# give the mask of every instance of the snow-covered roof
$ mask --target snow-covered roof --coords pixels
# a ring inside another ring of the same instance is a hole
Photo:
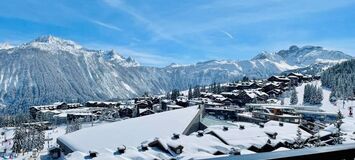
[[[183,108],[183,106],[172,104],[168,104],[167,106],[168,108],[172,108],[176,109]]]
[[[293,142],[297,135],[297,131],[299,125],[291,123],[282,123],[285,125],[280,126],[278,121],[270,121],[265,123],[263,128],[261,128],[257,125],[248,123],[239,123],[245,126],[244,130],[239,128],[240,127],[229,126],[228,132],[222,129],[223,126],[212,126],[207,129],[211,131],[219,137],[228,143],[229,145],[234,146],[241,148],[248,148],[251,146],[256,146],[260,147],[266,144],[269,138],[274,146],[275,145],[280,142],[286,142],[284,141]],[[272,132],[277,132],[276,139],[272,139],[265,133],[270,133]],[[311,135],[305,131],[301,130],[303,139],[309,138]]]
[[[91,150],[94,150],[100,152],[107,152],[107,150],[116,150],[117,147],[121,145],[132,146],[138,146],[144,141],[156,137],[164,137],[172,135],[174,133],[183,133],[184,131],[199,112],[199,110],[197,106],[182,109],[164,112],[156,114],[135,118],[125,120],[111,123],[89,128],[87,128],[68,134],[61,136],[57,140],[64,144],[69,148],[74,151],[80,151],[86,153]]]
[[[102,104],[111,105],[115,105],[119,103],[120,102],[112,102],[98,101],[87,101],[87,103],[94,104]]]

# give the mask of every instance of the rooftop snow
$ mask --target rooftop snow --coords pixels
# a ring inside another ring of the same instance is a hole
[[[176,110],[135,118],[129,119],[122,121],[106,124],[90,128],[87,128],[59,137],[58,140],[74,151],[80,151],[86,153],[91,150],[99,151],[104,151],[108,149],[112,150],[116,150],[117,147],[121,145],[132,146],[138,146],[145,140],[157,137],[164,137],[172,135],[174,133],[183,133],[184,131],[199,112],[199,110],[196,106],[183,109]]]
[[[297,135],[298,124],[287,123],[283,122],[284,126],[279,126],[279,121],[270,121],[265,124],[264,128],[260,128],[260,127],[254,124],[242,123],[245,127],[245,129],[240,129],[237,127],[229,126],[229,131],[223,131],[221,126],[210,126],[207,130],[212,131],[225,141],[230,145],[242,148],[248,148],[251,146],[264,146],[269,138],[266,133],[271,132],[277,132],[276,139],[271,139],[272,144],[276,144],[280,142],[293,142]],[[302,138],[306,139],[310,137],[311,135],[305,131],[301,130],[302,134]]]

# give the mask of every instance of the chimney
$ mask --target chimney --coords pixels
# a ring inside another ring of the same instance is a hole
[[[122,145],[123,146],[119,146],[118,149],[117,147],[118,153],[123,154],[125,152],[126,148],[126,146]]]
[[[199,130],[197,135],[200,137],[202,137],[204,135],[204,131],[200,130]]]
[[[180,138],[180,134],[174,133],[172,139],[179,139]]]
[[[148,150],[148,145],[146,144],[141,144],[141,150],[144,151]]]

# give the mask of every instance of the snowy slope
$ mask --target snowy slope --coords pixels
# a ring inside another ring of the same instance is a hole
[[[168,88],[166,81],[161,79],[163,73],[160,68],[144,67],[140,67],[139,64],[130,58],[125,58],[114,51],[88,50],[70,41],[60,39],[55,37],[48,36],[46,37],[41,37],[31,42],[6,50],[0,50],[0,102],[10,106],[26,106],[34,104],[46,104],[58,101],[74,101],[97,100],[102,100],[119,97],[122,98],[127,98],[137,94],[141,94],[145,91],[152,92],[159,92],[163,89]]]
[[[336,51],[328,51],[318,47],[310,47],[310,46],[299,48],[292,47],[288,50],[284,50],[274,54],[266,53],[262,53],[251,60],[237,61],[215,60],[197,63],[192,65],[179,65],[175,64],[162,68],[142,66],[130,57],[126,58],[113,50],[107,51],[87,49],[69,40],[65,40],[51,36],[44,36],[18,46],[13,46],[7,45],[0,50],[0,104],[11,106],[6,109],[14,112],[20,109],[26,110],[29,105],[36,105],[52,103],[57,101],[76,102],[81,102],[89,100],[104,100],[116,98],[126,98],[141,95],[145,92],[153,94],[162,94],[175,88],[180,89],[186,89],[190,86],[199,85],[206,85],[215,82],[227,82],[237,80],[246,75],[253,78],[265,78],[271,75],[278,74],[287,70],[300,68],[319,61],[340,61],[351,57],[343,53]]]

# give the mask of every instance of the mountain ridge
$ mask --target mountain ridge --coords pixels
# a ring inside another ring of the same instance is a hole
[[[322,55],[323,61],[339,61],[353,58],[339,51],[330,51],[317,47],[313,48],[291,47],[287,50],[282,51],[283,57],[278,54],[265,52],[262,56],[257,55],[253,59],[241,61],[225,60],[212,60],[189,65],[180,65],[174,64],[164,67],[151,67],[143,66],[130,57],[125,57],[113,50],[106,51],[90,49],[81,46],[70,40],[63,40],[59,38],[51,36],[44,36],[27,43],[7,49],[0,49],[0,104],[8,106],[15,111],[21,110],[25,110],[31,105],[49,104],[56,101],[77,102],[83,102],[87,100],[105,100],[115,98],[128,98],[148,92],[154,94],[162,94],[175,88],[180,89],[185,89],[190,86],[199,85],[206,85],[215,82],[226,82],[240,79],[244,76],[248,76],[251,78],[263,78],[289,70],[305,67],[318,62],[320,58],[316,56]],[[291,54],[300,53],[299,61],[288,58],[287,53]],[[333,53],[337,53],[335,57],[329,56]],[[304,62],[304,57],[310,58]]]

